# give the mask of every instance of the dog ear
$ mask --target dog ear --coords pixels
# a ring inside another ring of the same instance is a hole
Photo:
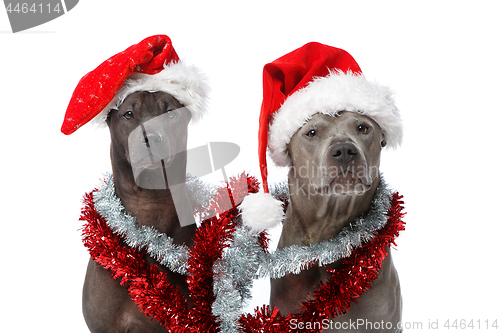
[[[185,107],[185,108],[187,111],[185,116],[187,120],[187,124],[189,124],[192,118],[192,114],[191,110],[188,109],[190,108]]]
[[[386,146],[387,143],[385,137],[385,135],[382,131],[382,137],[381,146],[382,148]]]
[[[106,118],[105,121],[108,126],[110,125],[111,117],[112,113],[119,111],[115,108],[112,108],[108,113]]]

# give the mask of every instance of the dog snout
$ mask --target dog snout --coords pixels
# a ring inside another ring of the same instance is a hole
[[[357,157],[358,153],[358,151],[354,144],[350,143],[341,143],[334,145],[330,150],[330,157],[335,161],[344,165],[345,165],[352,161]]]
[[[156,132],[152,132],[154,133],[144,133],[140,141],[148,147],[157,146],[163,141],[163,137],[160,133]]]

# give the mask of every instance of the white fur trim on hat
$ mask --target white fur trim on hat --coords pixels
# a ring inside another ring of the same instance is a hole
[[[361,74],[339,72],[332,72],[325,77],[316,78],[305,87],[297,91],[287,98],[279,110],[274,113],[274,117],[269,129],[269,145],[270,155],[277,166],[289,166],[291,161],[287,151],[287,147],[294,133],[302,127],[314,114],[319,113],[335,116],[342,111],[354,112],[368,116],[378,123],[384,134],[388,147],[395,148],[401,144],[403,130],[401,117],[393,99],[391,90],[384,86],[369,81]]]
[[[241,213],[243,224],[249,226],[254,232],[259,233],[265,229],[268,229],[280,223],[284,218],[284,214],[282,204],[282,202],[272,197],[269,193],[260,192],[258,193],[252,193],[245,197],[239,208]]]
[[[180,62],[164,65],[164,70],[156,74],[152,75],[134,72],[130,75],[111,101],[95,119],[97,123],[103,123],[107,117],[109,111],[114,108],[118,108],[122,104],[126,97],[134,92],[141,91],[156,92],[160,91],[167,92],[175,98],[182,104],[189,107],[192,116],[191,123],[197,123],[207,112],[208,95],[210,90],[207,77],[196,67],[191,65],[187,65],[183,62],[179,61]]]

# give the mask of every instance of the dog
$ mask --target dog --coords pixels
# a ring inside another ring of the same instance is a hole
[[[279,249],[292,245],[308,246],[336,237],[343,227],[347,226],[357,217],[368,211],[380,180],[379,168],[381,151],[386,142],[382,129],[372,118],[358,113],[344,111],[335,116],[318,113],[312,116],[292,137],[287,150],[292,162],[288,175],[290,201],[283,223],[283,229],[278,245]],[[381,273],[371,285],[370,289],[361,295],[345,314],[334,319],[337,322],[356,322],[359,318],[373,322],[391,322],[393,329],[401,321],[402,303],[399,280],[389,249],[388,254],[383,262]],[[327,270],[340,267],[340,260],[324,267],[313,266],[297,275],[290,274],[278,279],[271,279],[271,290],[270,305],[279,309],[282,315],[301,312],[300,303],[308,299],[317,284],[328,280],[331,275]],[[334,332],[333,328],[322,332]]]
[[[185,189],[186,168],[187,127],[191,118],[191,113],[171,95],[162,91],[157,92],[137,91],[127,96],[119,107],[110,111],[106,120],[110,132],[111,142],[110,152],[116,196],[120,199],[127,213],[135,217],[139,226],[151,226],[160,232],[172,237],[175,244],[184,244],[192,247],[196,228],[192,211]],[[157,320],[145,316],[131,299],[126,287],[120,286],[119,281],[111,279],[110,272],[89,259],[83,290],[83,312],[85,320],[91,332],[168,332]],[[170,283],[176,286],[186,298],[189,294],[186,277],[169,270],[147,255],[149,265],[157,265],[161,271],[166,272]],[[158,175],[167,181],[158,186]],[[150,151],[150,156],[144,156],[144,151]],[[133,135],[139,131],[142,135]]]

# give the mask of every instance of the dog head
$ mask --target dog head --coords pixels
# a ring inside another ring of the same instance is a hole
[[[385,144],[384,136],[379,125],[369,117],[358,113],[348,112],[342,112],[335,116],[317,113],[294,134],[288,146],[288,152],[292,161],[292,167],[288,176],[306,185],[309,190],[316,194],[331,195],[350,195],[366,193],[374,184],[378,183],[380,158],[381,149]]]
[[[129,95],[118,108],[110,111],[106,120],[111,134],[112,156],[120,161],[113,161],[113,167],[117,167],[116,164],[127,164],[133,171],[136,182],[141,174],[154,173],[163,173],[163,169],[170,167],[174,164],[176,159],[184,159],[179,155],[185,154],[187,142],[187,127],[191,118],[190,112],[172,96],[165,92],[156,92],[138,91]],[[181,168],[185,175],[185,166]]]

